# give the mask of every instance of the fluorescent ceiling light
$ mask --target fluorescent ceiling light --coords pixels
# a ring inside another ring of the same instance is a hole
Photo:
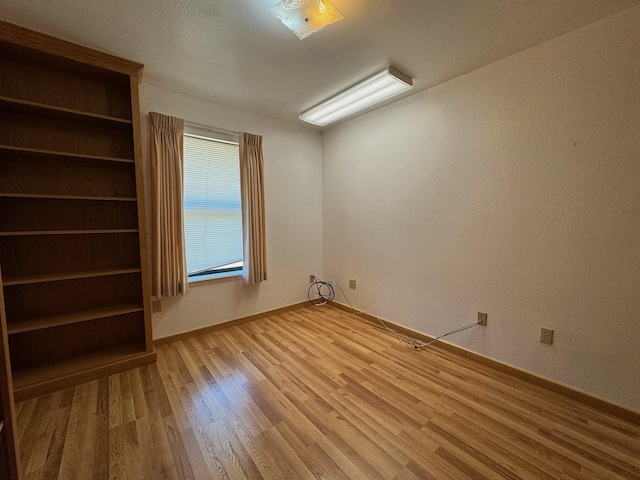
[[[271,12],[278,18],[301,39],[303,39],[315,32],[319,31],[328,25],[334,23],[343,18],[339,11],[327,0],[282,0],[270,8]]]
[[[302,113],[299,117],[303,121],[320,126],[324,126],[336,121],[412,88],[413,84],[412,79],[390,67],[333,97]]]

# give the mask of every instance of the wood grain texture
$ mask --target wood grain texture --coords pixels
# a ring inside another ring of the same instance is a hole
[[[49,198],[10,197],[0,197],[0,210],[4,213],[0,218],[0,234],[15,232],[19,234],[34,232],[48,232],[52,233],[68,231],[101,231],[128,230],[137,232],[138,220],[135,201],[87,200]],[[63,217],[58,214],[62,211],[69,213]]]
[[[129,75],[114,72],[110,70],[95,68],[39,52],[0,43],[0,62],[3,74],[0,80],[0,101],[11,99],[10,101],[32,103],[41,107],[54,110],[58,108],[83,117],[97,116],[110,121],[131,123],[131,102],[128,90]],[[48,85],[44,90],[41,85]]]
[[[144,305],[144,320],[146,333],[145,344],[146,352],[154,352],[152,333],[151,277],[150,269],[146,215],[142,145],[139,99],[139,84],[141,80],[142,69],[137,74],[130,77],[130,98],[132,126],[135,166],[135,189],[137,201],[139,236],[138,234],[141,269],[142,298]]]
[[[72,121],[83,122],[115,128],[119,127],[125,129],[132,125],[130,120],[68,108],[27,100],[23,100],[16,98],[0,96],[0,104],[4,109],[17,111],[35,115],[39,115],[54,119],[64,119]]]
[[[438,341],[434,346],[454,353],[513,377],[517,378],[579,402],[640,426],[640,412],[636,412],[581,391],[558,383],[512,366],[487,357],[444,341]],[[433,339],[425,334],[385,319],[387,326],[402,333],[427,342]],[[366,312],[358,311],[359,316],[378,325],[377,317]],[[354,312],[351,307],[338,302],[333,302],[334,306],[346,312]]]
[[[4,297],[2,289],[0,287],[0,422],[0,457],[2,461],[0,465],[0,478],[5,479],[18,480],[20,468],[19,461],[19,456],[15,439],[16,423],[14,397],[12,374],[8,353],[7,326],[4,304]],[[0,286],[2,282],[2,275],[0,271]]]
[[[10,294],[5,297],[5,306],[9,325],[22,322],[38,321],[43,317],[47,318],[53,315],[70,315],[98,308],[108,308],[113,305],[132,304],[140,304],[141,295],[140,272],[127,274],[111,276],[84,277],[78,279],[44,283],[37,283],[4,287]],[[70,290],[75,295],[69,295]]]
[[[49,365],[34,368],[17,370],[13,378],[15,400],[20,401],[44,395],[49,392],[65,389],[71,386],[89,381],[151,363],[156,361],[156,352],[146,353],[142,345],[134,344],[128,345],[121,345],[92,352],[80,359],[76,358],[65,361],[58,361]]]
[[[76,311],[68,311],[64,313],[55,315],[43,316],[35,319],[23,321],[14,321],[8,325],[8,334],[11,335],[35,330],[84,322],[91,320],[107,318],[142,311],[142,306],[138,304],[114,304],[104,307],[96,307],[84,310]]]
[[[134,76],[138,76],[142,73],[143,65],[106,53],[91,49],[9,23],[0,20],[0,41],[21,45],[48,54],[64,57],[83,64],[91,65]]]
[[[144,214],[138,96],[141,65],[0,21],[0,261],[4,275],[2,287],[6,302],[6,322],[11,334],[2,333],[11,364],[15,399],[27,399],[155,361],[151,329]],[[63,464],[54,474],[62,478],[94,478],[91,466],[83,463],[85,453],[96,445],[110,446],[104,421],[91,423],[86,430],[84,418],[96,411],[94,405],[105,388],[96,384],[79,397],[87,402],[64,402],[66,437],[77,441],[77,448],[68,451],[57,439],[29,460],[39,466],[50,454]],[[122,450],[128,452],[128,441],[138,441],[127,424],[114,438],[122,438]],[[45,468],[40,478],[52,476]]]
[[[0,236],[0,264],[2,264],[3,272],[8,282],[15,278],[22,278],[63,275],[71,272],[123,270],[139,269],[141,259],[138,244],[138,234],[134,233],[126,233],[51,235]]]
[[[217,324],[212,325],[156,339],[155,338],[154,345],[161,345],[191,338],[191,337],[211,332],[220,329],[226,328],[244,323],[263,318],[276,315],[305,307],[309,305],[308,301],[297,303],[247,316]],[[226,278],[212,280],[215,281],[226,281]]]
[[[62,153],[133,159],[133,138],[130,124],[128,129],[110,127],[102,125],[94,125],[67,119],[57,119],[28,112],[10,110],[0,104],[0,144],[21,148],[55,151]]]
[[[113,157],[87,154],[79,154],[68,152],[62,152],[50,149],[41,149],[26,147],[18,147],[4,144],[0,144],[0,153],[4,157],[7,153],[16,154],[21,154],[21,153],[41,156],[53,159],[64,159],[75,160],[80,159],[134,164],[135,163],[135,159],[125,159]]]
[[[640,427],[440,348],[412,351],[357,318],[331,306],[302,308],[222,328],[157,346],[158,362],[17,404],[17,414],[24,478],[94,479],[129,478],[158,479],[499,479],[640,479]]]
[[[92,353],[121,346],[130,345],[140,346],[144,343],[144,326],[142,322],[142,310],[136,312],[63,325],[9,335],[9,341],[12,367],[16,378],[21,368],[40,367],[45,371],[52,367],[58,362],[63,362],[76,358],[77,368],[81,369],[86,360]],[[78,357],[87,355],[84,359]],[[51,371],[48,376],[53,376]]]
[[[91,162],[84,158],[64,157],[9,150],[0,151],[1,158],[0,165],[0,191],[6,194],[63,195],[73,197],[136,198],[136,189],[133,163],[95,161]]]

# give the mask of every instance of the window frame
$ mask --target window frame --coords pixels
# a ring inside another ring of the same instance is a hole
[[[199,138],[211,141],[235,145],[239,147],[239,133],[218,130],[212,127],[207,127],[200,125],[189,124],[185,122],[184,132],[184,136]],[[187,274],[187,279],[190,286],[194,286],[223,281],[235,280],[241,278],[243,274],[244,262],[244,253],[243,251],[242,265],[234,268],[224,268],[219,271],[208,273],[192,275]],[[183,144],[183,153],[185,165],[186,165],[186,150]],[[185,255],[188,251],[188,247],[185,234]],[[183,228],[186,219],[184,213],[185,209],[183,205]],[[183,197],[187,190],[183,182]],[[238,162],[240,161],[238,150]]]

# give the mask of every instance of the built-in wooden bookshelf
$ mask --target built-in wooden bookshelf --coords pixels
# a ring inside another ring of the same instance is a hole
[[[18,401],[155,360],[151,329],[141,156],[138,86],[143,66],[0,21],[0,221],[0,266],[2,273],[3,358],[7,360],[9,389]],[[3,397],[4,432],[13,430]]]

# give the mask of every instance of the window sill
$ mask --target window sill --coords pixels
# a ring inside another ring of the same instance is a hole
[[[189,287],[195,287],[199,286],[242,279],[242,271],[233,271],[231,272],[219,273],[208,275],[204,275],[200,277],[189,279]]]

